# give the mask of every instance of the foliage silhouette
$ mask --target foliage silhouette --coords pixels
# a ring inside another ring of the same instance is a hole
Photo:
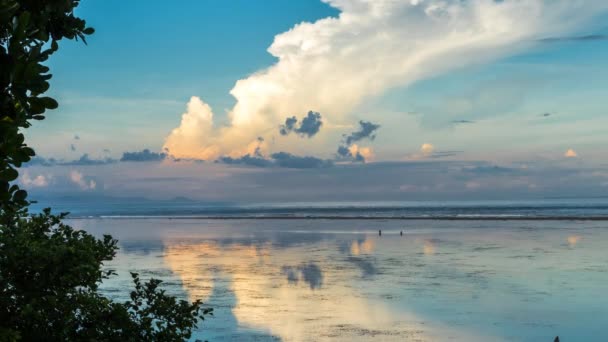
[[[74,11],[80,0],[0,0],[0,341],[40,340],[51,341],[180,341],[189,338],[198,321],[212,314],[212,309],[203,307],[200,301],[191,303],[169,296],[159,286],[161,281],[153,279],[145,283],[133,272],[134,289],[131,293],[131,300],[123,303],[115,302],[97,292],[99,283],[116,273],[103,267],[105,261],[113,260],[117,249],[117,241],[110,236],[99,239],[83,231],[74,229],[63,222],[67,214],[54,215],[49,208],[39,214],[29,215],[27,192],[14,183],[19,175],[18,169],[35,155],[34,150],[26,145],[23,132],[36,120],[43,120],[46,111],[57,108],[58,104],[54,99],[42,95],[49,89],[50,69],[44,64],[52,54],[56,52],[62,39],[87,41],[85,37],[94,33],[84,20],[75,16]]]

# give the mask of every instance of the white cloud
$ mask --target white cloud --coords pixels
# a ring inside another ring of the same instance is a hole
[[[30,176],[29,172],[25,171],[21,177],[20,179],[22,184],[27,187],[47,187],[52,177],[49,175],[45,175],[41,174],[34,177]]]
[[[433,154],[435,151],[435,147],[433,144],[429,143],[423,143],[420,148],[418,152],[410,154],[405,157],[405,160],[411,160],[413,161],[426,159],[433,156]]]
[[[434,147],[432,144],[428,143],[425,143],[421,146],[420,151],[424,156],[428,156],[432,154],[434,151]]]
[[[569,149],[565,152],[564,157],[569,158],[577,158],[578,156],[577,152],[576,151],[572,149]]]
[[[283,33],[276,36],[268,51],[279,60],[276,64],[237,82],[231,92],[238,102],[229,112],[230,126],[213,127],[211,108],[194,96],[191,100],[180,124],[166,139],[165,145],[175,157],[195,157],[208,159],[240,150],[260,135],[273,131],[286,117],[313,110],[321,112],[327,122],[344,122],[355,107],[370,97],[378,95],[390,88],[404,85],[472,64],[483,63],[526,49],[540,38],[563,35],[576,30],[600,12],[608,9],[608,2],[591,0],[506,0],[502,1],[488,0],[323,0],[341,11],[339,17],[322,19],[312,23],[302,23]],[[293,140],[278,137],[274,148],[283,149]]]
[[[70,179],[73,183],[77,185],[83,190],[95,190],[97,186],[97,184],[95,180],[87,179],[81,172],[74,170],[73,169],[70,173]]]

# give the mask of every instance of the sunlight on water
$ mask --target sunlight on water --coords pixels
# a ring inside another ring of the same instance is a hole
[[[212,340],[365,341],[372,339],[382,341],[507,341],[551,341],[557,334],[564,340],[604,340],[601,333],[608,313],[608,301],[603,290],[608,280],[608,256],[604,251],[608,236],[601,222],[450,222],[382,221],[204,220],[130,219],[112,220],[74,220],[75,225],[96,233],[110,233],[120,239],[121,251],[110,266],[118,270],[119,276],[103,284],[103,291],[118,299],[125,299],[129,290],[128,270],[140,272],[144,278],[155,277],[164,280],[167,291],[192,300],[201,299],[215,309],[215,316],[202,324],[195,338]]]

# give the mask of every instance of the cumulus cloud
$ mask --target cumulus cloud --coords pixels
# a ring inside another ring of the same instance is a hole
[[[95,180],[91,179],[89,179],[83,175],[80,171],[74,170],[73,169],[70,173],[70,179],[73,183],[77,185],[83,190],[95,190],[97,186],[97,184]]]
[[[425,143],[421,145],[420,151],[421,153],[426,156],[430,156],[434,151],[435,149],[433,145],[429,143]]]
[[[21,177],[20,179],[21,183],[22,184],[27,187],[46,187],[49,185],[50,179],[53,178],[49,175],[42,175],[42,174],[35,176],[30,176],[29,172],[25,171]]]
[[[287,135],[293,132],[301,136],[310,138],[317,134],[321,128],[322,124],[321,114],[317,112],[309,111],[306,117],[303,118],[299,126],[300,127],[296,127],[298,120],[295,116],[286,119],[284,124],[280,126],[279,131],[281,135]]]
[[[237,82],[231,92],[236,99],[236,105],[228,111],[229,124],[220,127],[214,126],[212,109],[196,96],[191,99],[178,127],[169,134],[164,145],[177,158],[214,159],[222,155],[233,155],[264,132],[271,131],[284,121],[283,113],[302,113],[312,107],[323,113],[327,122],[345,122],[355,107],[371,97],[378,96],[390,88],[402,86],[473,64],[485,63],[526,49],[546,37],[561,37],[571,35],[602,12],[608,10],[608,2],[592,0],[505,0],[501,1],[487,0],[464,1],[460,0],[323,0],[340,11],[340,16],[321,19],[311,23],[300,23],[286,32],[277,35],[267,51],[279,60],[273,65]],[[284,151],[287,147],[278,142],[275,149]]]
[[[179,127],[175,128],[165,140],[164,149],[171,155],[178,158],[182,158],[201,159],[206,160],[218,157],[221,151],[220,146],[213,141],[217,134],[213,129],[213,113],[210,106],[197,97],[192,97],[187,105],[187,111],[182,114],[181,122]]]
[[[359,123],[359,130],[352,133],[344,137],[344,141],[346,145],[350,145],[361,140],[365,139],[374,140],[376,136],[375,131],[381,126],[370,122],[361,120]]]
[[[343,135],[342,144],[338,147],[336,155],[340,159],[350,159],[355,162],[364,162],[370,159],[374,156],[373,150],[368,147],[361,147],[354,143],[365,139],[374,140],[376,136],[376,130],[380,128],[380,126],[371,122],[361,120],[359,123],[359,129],[348,135]]]
[[[564,153],[564,157],[569,158],[574,158],[578,157],[578,155],[576,151],[572,149],[569,149]]]
[[[130,161],[137,162],[160,161],[164,160],[166,157],[166,153],[160,153],[152,152],[148,149],[145,149],[141,151],[129,152],[124,152],[120,160],[122,162],[126,162]]]

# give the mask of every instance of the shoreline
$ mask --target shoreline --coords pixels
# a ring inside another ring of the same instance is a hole
[[[283,216],[148,216],[105,216],[83,216],[67,217],[71,220],[88,220],[92,219],[113,220],[138,219],[139,220],[156,219],[179,220],[371,220],[412,221],[608,221],[608,216],[490,216],[436,216],[432,217],[416,216],[293,216],[289,217]]]

